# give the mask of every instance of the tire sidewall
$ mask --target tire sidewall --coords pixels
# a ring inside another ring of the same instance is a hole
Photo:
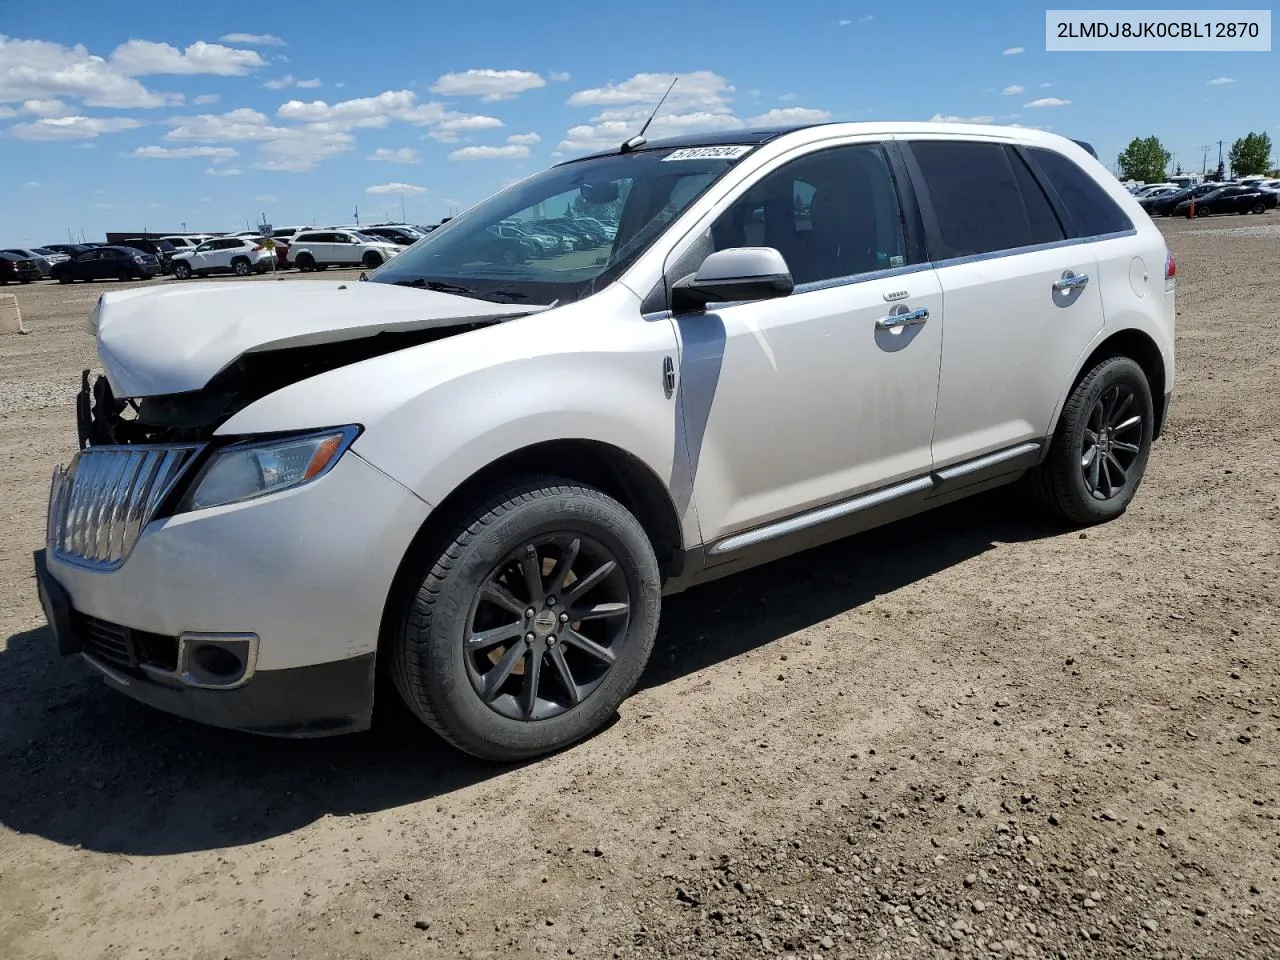
[[[1140,366],[1130,359],[1118,357],[1106,361],[1101,372],[1088,383],[1074,408],[1076,414],[1063,434],[1064,456],[1070,457],[1075,467],[1067,475],[1073,496],[1094,521],[1107,521],[1123,513],[1136,494],[1144,476],[1151,449],[1154,429],[1154,405],[1149,383]],[[1142,418],[1142,437],[1138,456],[1128,471],[1130,479],[1125,490],[1120,496],[1104,501],[1096,500],[1088,489],[1079,462],[1079,451],[1083,448],[1084,434],[1090,413],[1103,393],[1117,385],[1126,385],[1132,389],[1138,401]]]
[[[591,490],[587,495],[557,487],[556,493],[514,506],[467,543],[443,578],[437,576],[439,565],[426,579],[438,592],[426,634],[408,645],[407,656],[418,656],[431,700],[438,705],[437,714],[464,749],[488,755],[499,754],[515,758],[543,753],[573,744],[600,727],[635,686],[651,652],[659,615],[661,586],[657,564],[642,528],[621,505]],[[496,565],[520,544],[550,533],[579,533],[597,540],[615,555],[627,580],[632,607],[623,653],[603,682],[581,705],[554,718],[533,722],[520,722],[501,716],[482,701],[471,684],[465,660],[464,641],[475,593]]]

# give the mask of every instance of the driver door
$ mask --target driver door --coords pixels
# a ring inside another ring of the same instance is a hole
[[[932,465],[931,447],[941,354],[943,306],[939,282],[906,232],[892,165],[884,144],[863,142],[827,147],[778,164],[750,184],[708,230],[709,249],[768,245],[784,254],[796,285],[792,294],[780,298],[708,307],[706,312],[674,317],[681,340],[681,398],[697,514],[710,563],[724,562],[751,543],[797,543],[789,531],[832,529],[803,513],[831,505],[842,518],[851,499],[928,476]],[[668,276],[668,283],[698,268],[686,255]],[[889,316],[908,316],[901,325],[884,326]]]
[[[217,241],[207,241],[197,246],[190,258],[191,269],[194,271],[204,271],[212,268],[211,259],[212,252]]]

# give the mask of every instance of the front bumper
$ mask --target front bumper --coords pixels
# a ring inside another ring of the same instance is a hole
[[[350,450],[324,477],[307,486],[240,503],[157,519],[145,528],[122,566],[109,570],[92,568],[42,550],[36,562],[39,595],[62,654],[84,656],[106,676],[109,686],[158,708],[210,724],[279,735],[318,735],[364,729],[372,713],[374,660],[387,594],[406,549],[427,515],[429,506]],[[243,684],[229,690],[193,687],[180,669],[159,670],[125,658],[102,658],[87,641],[85,621],[176,645],[182,636],[256,636],[255,665]]]

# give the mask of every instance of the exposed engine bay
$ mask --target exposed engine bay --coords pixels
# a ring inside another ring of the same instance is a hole
[[[106,376],[91,377],[91,370],[83,370],[76,405],[80,448],[99,445],[205,442],[221,424],[255,401],[283,387],[338,368],[417,345],[461,334],[503,320],[485,319],[453,325],[394,332],[383,331],[363,338],[244,353],[221,370],[200,390],[131,399],[116,397]]]

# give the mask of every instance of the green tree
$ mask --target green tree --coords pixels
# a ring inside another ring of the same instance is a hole
[[[1231,168],[1236,177],[1261,174],[1270,169],[1272,145],[1269,135],[1265,132],[1259,133],[1251,132],[1244,137],[1236,140],[1232,145],[1229,156]]]
[[[1118,155],[1118,162],[1124,179],[1133,179],[1150,183],[1164,180],[1167,167],[1172,157],[1157,137],[1152,136],[1145,138],[1134,138],[1123,152]]]

